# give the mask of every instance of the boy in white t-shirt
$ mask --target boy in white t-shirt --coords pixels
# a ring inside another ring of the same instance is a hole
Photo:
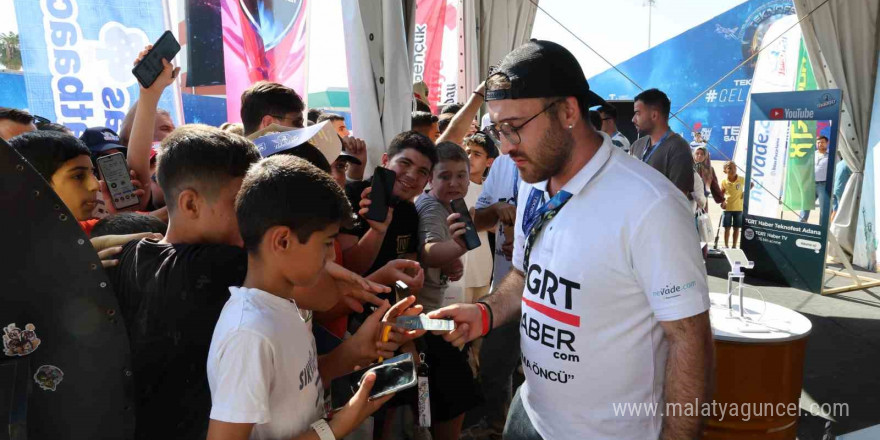
[[[492,251],[489,241],[487,231],[480,231],[478,235],[481,243],[479,247],[465,254],[464,268],[465,302],[472,302],[479,299],[489,293],[489,289],[492,278],[493,266]],[[482,184],[494,159],[498,156],[498,151],[493,142],[482,133],[477,133],[465,139],[463,144],[469,159],[469,174],[470,182],[465,200],[469,208],[474,208],[482,191]]]
[[[236,201],[236,216],[248,256],[248,271],[242,287],[230,287],[231,294],[216,324],[209,352],[207,370],[212,399],[208,439],[271,439],[326,440],[344,437],[392,396],[367,401],[376,375],[366,375],[360,389],[348,404],[328,424],[323,418],[325,414],[322,383],[309,315],[304,319],[300,309],[321,311],[331,309],[339,299],[337,294],[303,295],[293,286],[307,286],[315,282],[334,253],[334,241],[341,223],[351,218],[351,209],[342,191],[332,178],[304,160],[289,156],[272,156],[254,165],[245,177]]]

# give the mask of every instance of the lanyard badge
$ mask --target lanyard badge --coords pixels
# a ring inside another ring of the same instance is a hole
[[[524,273],[528,271],[530,253],[533,245],[546,223],[552,219],[572,197],[571,193],[561,190],[545,204],[539,208],[538,206],[543,199],[543,191],[533,188],[528,199],[524,214],[524,220],[522,224],[523,231],[526,235],[526,244],[524,250],[523,269]]]

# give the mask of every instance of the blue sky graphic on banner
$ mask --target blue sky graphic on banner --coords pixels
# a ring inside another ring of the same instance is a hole
[[[796,14],[791,0],[751,0],[652,48],[618,65],[619,69],[645,89],[657,88],[669,95],[674,113],[706,88],[740,64],[760,47],[762,37],[772,23],[787,15]],[[705,93],[678,115],[688,126],[672,120],[670,126],[690,141],[695,128],[699,129],[711,144],[728,157],[732,157],[741,122],[754,68],[755,58]],[[591,89],[606,99],[631,99],[641,91],[614,69],[609,69],[589,79]],[[719,159],[720,154],[710,148],[713,158]]]
[[[25,81],[29,111],[67,125],[78,135],[88,126],[106,126],[118,131],[126,112],[138,96],[139,87],[131,72],[132,64],[139,51],[156,40],[165,30],[162,2],[154,0],[130,0],[114,2],[103,0],[15,0],[15,10],[20,36]],[[180,121],[170,88],[164,93],[159,106],[170,111],[176,121]]]

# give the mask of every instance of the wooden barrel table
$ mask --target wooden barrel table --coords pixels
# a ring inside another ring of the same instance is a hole
[[[705,439],[720,440],[795,440],[799,413],[798,403],[801,393],[806,342],[812,326],[809,320],[799,313],[778,305],[751,298],[743,298],[746,320],[740,317],[739,298],[734,294],[732,308],[728,308],[727,295],[722,293],[710,293],[711,304],[710,315],[715,343],[716,369],[711,417],[707,417],[703,433]]]

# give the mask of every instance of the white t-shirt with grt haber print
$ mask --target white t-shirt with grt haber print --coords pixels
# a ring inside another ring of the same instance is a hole
[[[682,192],[660,173],[614,146],[608,136],[603,134],[604,143],[584,167],[562,189],[574,195],[543,228],[533,246],[525,275],[520,324],[522,359],[526,380],[520,392],[525,410],[537,431],[546,439],[657,439],[663,423],[659,411],[654,415],[615,412],[615,405],[651,406],[662,403],[668,347],[660,322],[677,320],[700,314],[709,308],[707,280],[692,210]],[[531,184],[520,184],[513,261],[514,269],[523,270],[525,233],[522,229],[525,208],[533,188],[540,190],[547,201],[546,182]]]
[[[315,343],[310,327],[293,301],[256,289],[230,286],[231,296],[225,305],[217,322],[210,347],[207,368],[208,379],[212,397],[211,419],[233,423],[255,423],[250,439],[289,439],[307,431],[311,424],[324,416],[323,387],[318,370]]]

